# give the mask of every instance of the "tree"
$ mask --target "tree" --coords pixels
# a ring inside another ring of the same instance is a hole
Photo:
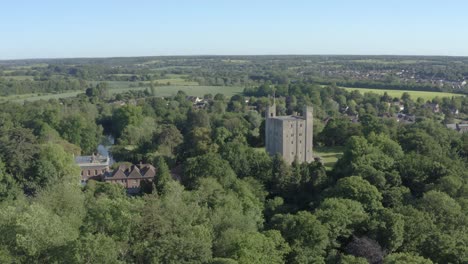
[[[3,163],[0,158],[0,203],[6,200],[12,200],[16,198],[20,193],[20,189],[19,189],[18,185],[12,176],[6,172],[4,163]]]
[[[129,125],[139,126],[143,121],[143,116],[142,109],[140,106],[126,105],[121,107],[114,111],[112,118],[113,124],[113,130],[116,136],[120,137],[125,127]]]
[[[132,220],[137,224],[132,230],[133,235],[132,254],[134,257],[134,262],[141,263],[207,263],[211,258],[212,237],[210,231],[202,214],[201,208],[192,200],[190,193],[184,190],[177,182],[174,181],[169,184],[169,190],[165,195],[159,196],[152,194],[144,197],[144,205],[140,210],[141,218]]]
[[[314,213],[319,221],[320,221],[327,227],[328,231],[329,240],[333,248],[341,246],[338,239],[342,238],[346,239],[352,235],[356,229],[360,227],[369,217],[359,202],[353,200],[338,198],[327,198],[322,202]]]
[[[386,256],[383,263],[386,264],[397,264],[401,263],[414,264],[430,264],[434,263],[430,260],[424,258],[415,254],[409,253],[393,253]]]
[[[355,200],[361,203],[366,211],[371,212],[382,208],[382,196],[375,186],[372,185],[367,181],[358,176],[350,176],[352,177],[341,178],[337,183],[330,191],[330,196],[345,198]]]
[[[207,154],[203,155],[192,158],[187,159],[187,160],[183,167],[184,171],[182,182],[191,189],[197,186],[197,181],[201,178],[212,177],[216,179],[224,186],[229,186],[233,183],[236,178],[236,176],[234,172],[227,161],[223,160],[218,154],[212,153]]]
[[[39,145],[39,152],[36,156],[36,159],[33,164],[31,169],[31,173],[26,177],[27,181],[26,185],[29,190],[33,192],[41,188],[58,183],[73,184],[79,183],[80,179],[80,170],[74,161],[72,155],[66,153],[60,145],[48,143],[50,144]]]
[[[379,244],[374,240],[367,237],[359,237],[353,236],[352,241],[347,244],[345,250],[347,253],[357,257],[362,257],[366,259],[369,263],[374,264],[381,263],[384,257],[384,253],[381,248]]]
[[[328,235],[327,228],[317,220],[315,216],[308,212],[304,211],[301,211],[296,214],[276,215],[272,218],[271,223],[273,229],[278,229],[291,247],[291,252],[288,258],[288,263],[312,263],[323,262],[323,258],[325,254],[325,249],[328,244]]]
[[[95,235],[91,234],[85,234],[79,239],[75,255],[76,261],[79,263],[93,263],[114,264],[125,263],[119,260],[119,247],[115,241],[110,237],[99,233]]]
[[[168,190],[168,184],[172,181],[172,177],[169,168],[166,163],[162,157],[159,157],[156,163],[157,173],[154,179],[153,180],[154,185],[156,189],[155,191],[160,195],[161,195],[165,194]]]
[[[238,231],[229,232],[231,243],[224,249],[226,256],[236,260],[240,264],[245,264],[280,263],[284,263],[286,255],[289,253],[290,249],[279,232],[275,230],[271,230],[263,233],[253,232],[247,233],[242,233]]]
[[[10,245],[10,252],[14,255],[16,259],[22,262],[31,262],[36,261],[43,262],[63,262],[58,260],[63,258],[66,254],[64,248],[78,238],[79,230],[63,223],[61,218],[39,204],[34,203],[29,206],[17,208],[10,206],[3,209],[0,214],[0,228],[3,235],[2,244],[6,242]]]

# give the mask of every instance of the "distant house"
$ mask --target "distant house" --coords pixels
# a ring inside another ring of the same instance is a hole
[[[110,160],[108,156],[94,155],[94,154],[90,156],[79,156],[75,157],[76,164],[80,167],[81,171],[81,183],[85,184],[89,179],[100,180],[103,174],[109,170]]]
[[[140,191],[142,182],[152,182],[156,174],[156,168],[149,164],[141,164],[136,165],[128,165],[122,164],[112,171],[108,171],[102,175],[102,181],[107,182],[123,185],[122,186],[127,189],[127,193],[132,194],[138,193]]]
[[[395,118],[397,122],[404,124],[411,124],[415,122],[416,120],[416,116],[412,115],[410,115],[399,113],[400,114],[395,114],[394,117]]]
[[[202,98],[195,96],[187,96],[186,98],[187,100],[192,102],[194,105],[203,101],[203,98]]]
[[[399,111],[404,111],[405,108],[403,103],[398,101],[394,102],[393,101],[393,105],[398,107]]]
[[[435,103],[426,103],[424,106],[424,108],[430,109],[433,113],[438,113],[440,112],[440,108],[439,104]]]
[[[460,114],[459,113],[459,110],[456,108],[451,108],[449,109],[451,114],[456,115]]]
[[[468,124],[447,124],[446,126],[447,128],[455,130],[459,132],[460,133],[468,133]]]

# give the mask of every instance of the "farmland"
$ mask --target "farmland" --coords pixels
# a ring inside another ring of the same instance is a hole
[[[156,86],[155,89],[156,93],[155,96],[165,97],[174,95],[179,91],[184,91],[187,95],[198,96],[202,96],[209,93],[214,95],[217,93],[221,93],[229,97],[243,92],[243,87],[237,86],[210,86],[188,85],[167,85],[165,86]],[[64,98],[73,97],[85,92],[83,91],[69,91],[61,93],[34,93],[17,95],[13,95],[0,97],[0,102],[9,101],[20,102],[29,101],[44,100]],[[108,82],[110,94],[114,94],[123,93],[129,91],[140,91],[150,88],[147,86],[135,86],[134,82],[113,81]]]
[[[410,94],[411,98],[416,99],[420,97],[424,99],[425,101],[434,99],[434,98],[438,97],[442,98],[443,97],[462,96],[464,95],[451,93],[443,92],[437,92],[421,91],[399,90],[394,90],[376,89],[360,88],[340,87],[346,89],[350,91],[357,90],[361,93],[363,94],[371,92],[383,95],[386,91],[388,95],[392,97],[396,97],[400,98],[403,93],[406,92]]]

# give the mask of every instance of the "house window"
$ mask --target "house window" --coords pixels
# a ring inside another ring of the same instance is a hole
[[[95,170],[95,175],[98,175],[98,170]]]
[[[133,180],[133,183],[137,183],[137,180]]]
[[[301,122],[300,127],[302,127],[303,126]]]
[[[84,174],[84,171],[81,171],[81,176],[85,175]]]
[[[91,172],[90,174],[90,170],[87,171],[88,176],[90,176]]]

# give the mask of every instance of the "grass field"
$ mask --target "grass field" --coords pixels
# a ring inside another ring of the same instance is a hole
[[[156,86],[156,96],[161,96],[166,97],[175,95],[180,90],[192,96],[202,96],[209,93],[214,94],[221,93],[228,97],[232,96],[243,92],[243,87],[237,86],[210,86],[188,85],[171,85],[169,86]],[[85,91],[69,91],[64,93],[54,94],[37,94],[39,93],[29,94],[13,95],[0,97],[0,102],[10,101],[22,103],[25,101],[48,100],[53,98],[55,99],[73,97]],[[107,82],[110,88],[109,90],[111,94],[123,93],[129,91],[140,91],[150,88],[146,86],[140,87],[135,87],[135,82],[116,81]]]
[[[415,100],[420,97],[427,101],[427,100],[431,100],[437,97],[448,97],[459,96],[463,96],[465,95],[451,93],[439,92],[418,91],[400,90],[392,90],[376,89],[360,88],[340,87],[351,91],[353,90],[357,90],[364,94],[365,93],[371,92],[383,95],[386,91],[387,92],[389,96],[396,97],[400,98],[403,93],[405,92],[409,93],[412,99]]]
[[[317,156],[321,158],[327,170],[331,170],[338,159],[342,156],[344,148],[342,147],[316,147],[314,150],[314,156]]]
[[[28,80],[32,80],[35,78],[32,76],[24,76],[20,75],[18,76],[3,76],[4,79],[8,80],[12,79],[13,80],[25,80],[30,79]]]
[[[81,93],[83,93],[83,91],[71,91],[62,93],[54,94],[29,94],[13,95],[0,97],[0,102],[10,101],[22,103],[26,101],[32,101],[43,100],[56,99],[63,98],[74,97]]]
[[[177,86],[160,86],[156,87],[156,96],[168,96],[175,95],[179,90],[183,91],[189,95],[196,96],[202,96],[206,94],[210,93],[214,95],[218,93],[221,93],[229,97],[243,92],[243,87],[235,86]]]

